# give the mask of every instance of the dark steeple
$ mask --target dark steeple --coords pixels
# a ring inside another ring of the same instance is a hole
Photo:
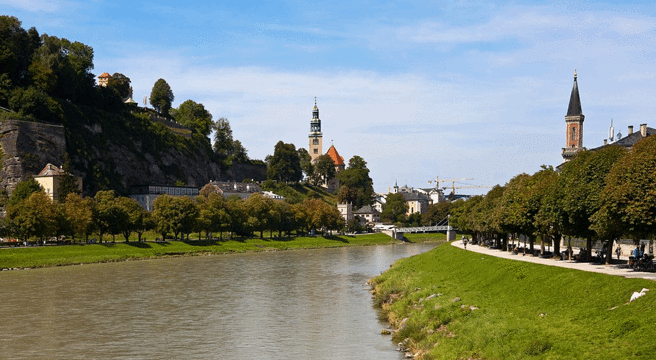
[[[582,115],[582,112],[580,99],[577,81],[577,74],[575,69],[574,77],[574,81],[573,88],[571,93],[568,111],[566,116],[577,116]]]

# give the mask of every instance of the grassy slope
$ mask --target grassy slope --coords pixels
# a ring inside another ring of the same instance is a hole
[[[155,242],[102,244],[90,245],[74,245],[0,249],[0,268],[10,268],[41,267],[89,263],[119,261],[134,259],[152,258],[168,256],[214,254],[255,251],[263,251],[351,246],[387,244],[399,243],[385,234],[372,234],[370,235],[318,237],[300,237],[282,240],[260,239],[213,241],[191,241],[187,242],[175,241],[160,243]]]
[[[656,298],[654,282],[640,279],[631,279],[490,257],[444,245],[424,254],[398,261],[392,269],[371,281],[376,286],[376,302],[382,306],[391,324],[398,326],[402,319],[408,317],[402,330],[393,333],[393,341],[398,342],[408,338],[407,344],[413,349],[429,351],[423,359],[519,359],[531,358],[556,359],[605,359],[656,358]],[[632,293],[648,287],[651,292],[634,302],[626,305]],[[418,301],[438,292],[444,294],[425,301]],[[389,304],[390,294],[401,294],[390,296],[398,299]],[[476,306],[479,310],[471,310],[469,306]],[[451,301],[456,297],[462,298],[457,302]]]

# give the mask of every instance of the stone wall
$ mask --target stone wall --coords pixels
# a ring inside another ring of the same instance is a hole
[[[10,193],[15,188],[16,184],[39,173],[48,162],[58,166],[62,164],[66,150],[66,142],[64,126],[54,125],[16,120],[1,120],[0,125],[0,147],[2,151],[0,173],[0,185]]]

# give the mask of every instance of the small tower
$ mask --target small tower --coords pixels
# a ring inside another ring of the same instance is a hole
[[[106,87],[108,84],[108,82],[111,77],[111,75],[106,72],[104,72],[104,73],[98,76],[98,82],[100,86]]]
[[[585,149],[583,146],[583,124],[585,116],[582,114],[581,105],[577,81],[577,74],[575,69],[574,78],[574,82],[570,98],[567,115],[565,116],[566,128],[566,147],[562,149],[562,156],[564,161],[569,161],[577,153]]]
[[[312,118],[310,122],[311,128],[309,136],[309,142],[308,151],[311,157],[311,161],[315,162],[317,158],[323,155],[322,148],[322,140],[321,125],[321,121],[319,117],[319,110],[317,106],[316,96],[315,98],[315,105],[312,112]]]

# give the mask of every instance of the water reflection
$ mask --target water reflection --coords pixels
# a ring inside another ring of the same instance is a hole
[[[397,259],[430,250],[434,245],[396,245],[217,256],[178,258],[7,272],[0,273],[0,302],[3,318],[0,334],[0,357],[16,359],[84,359],[93,358],[134,359],[174,358],[185,359],[401,359],[388,337],[380,336],[381,326],[372,307],[366,280],[384,271]]]

